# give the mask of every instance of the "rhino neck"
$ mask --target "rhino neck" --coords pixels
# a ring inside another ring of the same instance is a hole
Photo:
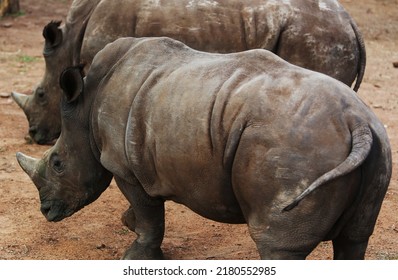
[[[103,50],[97,54],[90,67],[90,70],[85,81],[85,91],[86,101],[90,100],[91,106],[84,109],[90,111],[88,118],[90,129],[90,143],[92,151],[95,156],[107,170],[120,177],[124,177],[131,172],[126,154],[126,147],[132,139],[127,139],[126,134],[127,128],[137,124],[130,120],[130,116],[133,104],[137,103],[146,102],[142,98],[145,94],[141,95],[141,99],[137,98],[137,94],[146,80],[149,80],[148,86],[156,79],[157,75],[153,75],[158,64],[157,59],[161,59],[155,54],[150,58],[153,63],[146,64],[139,70],[140,76],[132,80],[132,72],[124,70],[135,64],[135,61],[140,61],[140,55],[146,47],[145,44],[140,44],[147,39],[127,38],[129,39],[119,39],[117,43],[108,45]]]
[[[106,94],[110,91],[101,92],[100,90],[97,94],[93,103],[90,115],[90,132],[89,136],[91,149],[94,156],[101,164],[106,169],[115,175],[124,176],[129,173],[129,170],[125,154],[125,132],[128,121],[124,116],[128,115],[127,106],[122,106],[117,101],[124,98],[120,96],[117,98],[111,98],[112,93]],[[130,104],[128,99],[127,100],[123,103]]]

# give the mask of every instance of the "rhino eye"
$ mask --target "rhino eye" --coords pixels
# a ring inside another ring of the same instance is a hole
[[[63,163],[59,160],[55,160],[53,163],[54,170],[60,173],[63,171]]]
[[[64,170],[64,165],[63,161],[61,161],[57,155],[54,155],[51,159],[51,165],[53,170],[58,173],[62,173]]]
[[[36,91],[36,95],[38,99],[41,104],[45,104],[47,103],[44,89],[40,88],[37,88]]]

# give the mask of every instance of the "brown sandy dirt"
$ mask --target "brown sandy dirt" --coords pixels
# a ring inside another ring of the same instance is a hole
[[[113,182],[100,198],[71,217],[57,223],[48,223],[39,211],[40,204],[37,191],[30,179],[19,167],[14,154],[20,151],[39,158],[48,147],[25,143],[24,137],[27,133],[28,123],[23,113],[11,99],[10,94],[12,90],[30,94],[32,89],[40,80],[44,72],[44,61],[41,54],[43,45],[41,33],[43,26],[51,20],[64,19],[72,0],[19,0],[23,11],[20,15],[0,18],[0,259],[118,259],[136,236],[122,225],[120,219],[121,215],[129,205]],[[342,3],[357,22],[364,36],[367,49],[368,60],[365,78],[358,93],[381,119],[387,128],[392,145],[393,159],[393,177],[367,251],[366,259],[398,259],[398,160],[398,70],[392,63],[398,63],[398,0],[343,0]],[[168,259],[259,259],[258,254],[245,225],[226,225],[204,219],[183,206],[168,201],[166,216],[166,233],[163,245],[164,253]],[[330,241],[320,244],[308,259],[332,259],[332,251]]]

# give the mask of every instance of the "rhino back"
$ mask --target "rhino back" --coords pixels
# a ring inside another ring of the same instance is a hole
[[[90,63],[95,54],[107,44],[121,37],[143,37],[164,36],[176,39],[195,49],[212,52],[223,53],[234,52],[257,48],[270,50],[291,63],[330,75],[349,85],[355,79],[360,56],[356,38],[351,26],[351,18],[337,1],[333,0],[312,1],[298,0],[286,0],[282,1],[264,0],[200,0],[196,1],[184,0],[158,0],[154,1],[134,0],[114,1],[102,0],[96,7],[88,23],[82,48],[82,58],[84,62]],[[338,69],[350,69],[348,75],[346,70],[342,71]]]
[[[189,1],[185,0],[157,1],[130,0],[116,1],[103,0],[96,8],[90,19],[87,28],[83,44],[82,54],[86,61],[90,61],[102,47],[120,37],[143,37],[166,36],[179,40],[197,49],[215,52],[229,52],[247,49],[243,40],[242,34],[240,10],[242,3],[236,0],[230,1]],[[108,11],[118,11],[110,13]],[[258,2],[252,0],[249,2]]]
[[[102,0],[95,8],[88,23],[82,49],[82,56],[86,62],[90,62],[96,53],[107,44],[121,37],[150,37],[163,36],[172,38],[180,41],[195,49],[211,52],[224,53],[234,52],[257,48],[263,48],[274,51],[281,32],[288,20],[293,14],[292,8],[296,5],[295,1],[278,1],[250,0],[246,1],[238,0],[200,0],[196,1],[186,0],[158,0],[154,1],[138,0],[126,0],[120,1]]]

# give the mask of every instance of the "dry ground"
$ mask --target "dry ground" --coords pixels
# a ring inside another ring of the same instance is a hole
[[[113,182],[99,199],[71,217],[59,223],[48,223],[39,211],[38,193],[31,181],[18,166],[15,157],[16,151],[22,151],[30,155],[39,157],[49,147],[27,144],[24,139],[28,125],[24,114],[11,99],[9,93],[13,90],[29,93],[40,80],[44,71],[44,62],[41,54],[43,43],[41,32],[44,25],[51,20],[64,19],[71,0],[20,0],[22,10],[21,14],[0,19],[0,259],[118,259],[134,238],[134,233],[129,232],[120,222],[120,215],[129,206]],[[398,259],[398,176],[397,172],[398,144],[398,69],[393,66],[393,62],[398,62],[398,0],[343,0],[342,3],[355,19],[364,35],[368,57],[366,75],[359,94],[381,119],[387,128],[393,149],[394,168],[392,181],[381,211],[374,234],[371,238],[366,257],[368,259]],[[166,257],[170,259],[257,259],[258,255],[245,226],[229,225],[212,222],[200,217],[184,207],[170,202],[167,206],[167,227],[163,247]],[[332,255],[330,243],[326,242],[319,245],[317,249],[310,255],[309,259],[330,259]]]

